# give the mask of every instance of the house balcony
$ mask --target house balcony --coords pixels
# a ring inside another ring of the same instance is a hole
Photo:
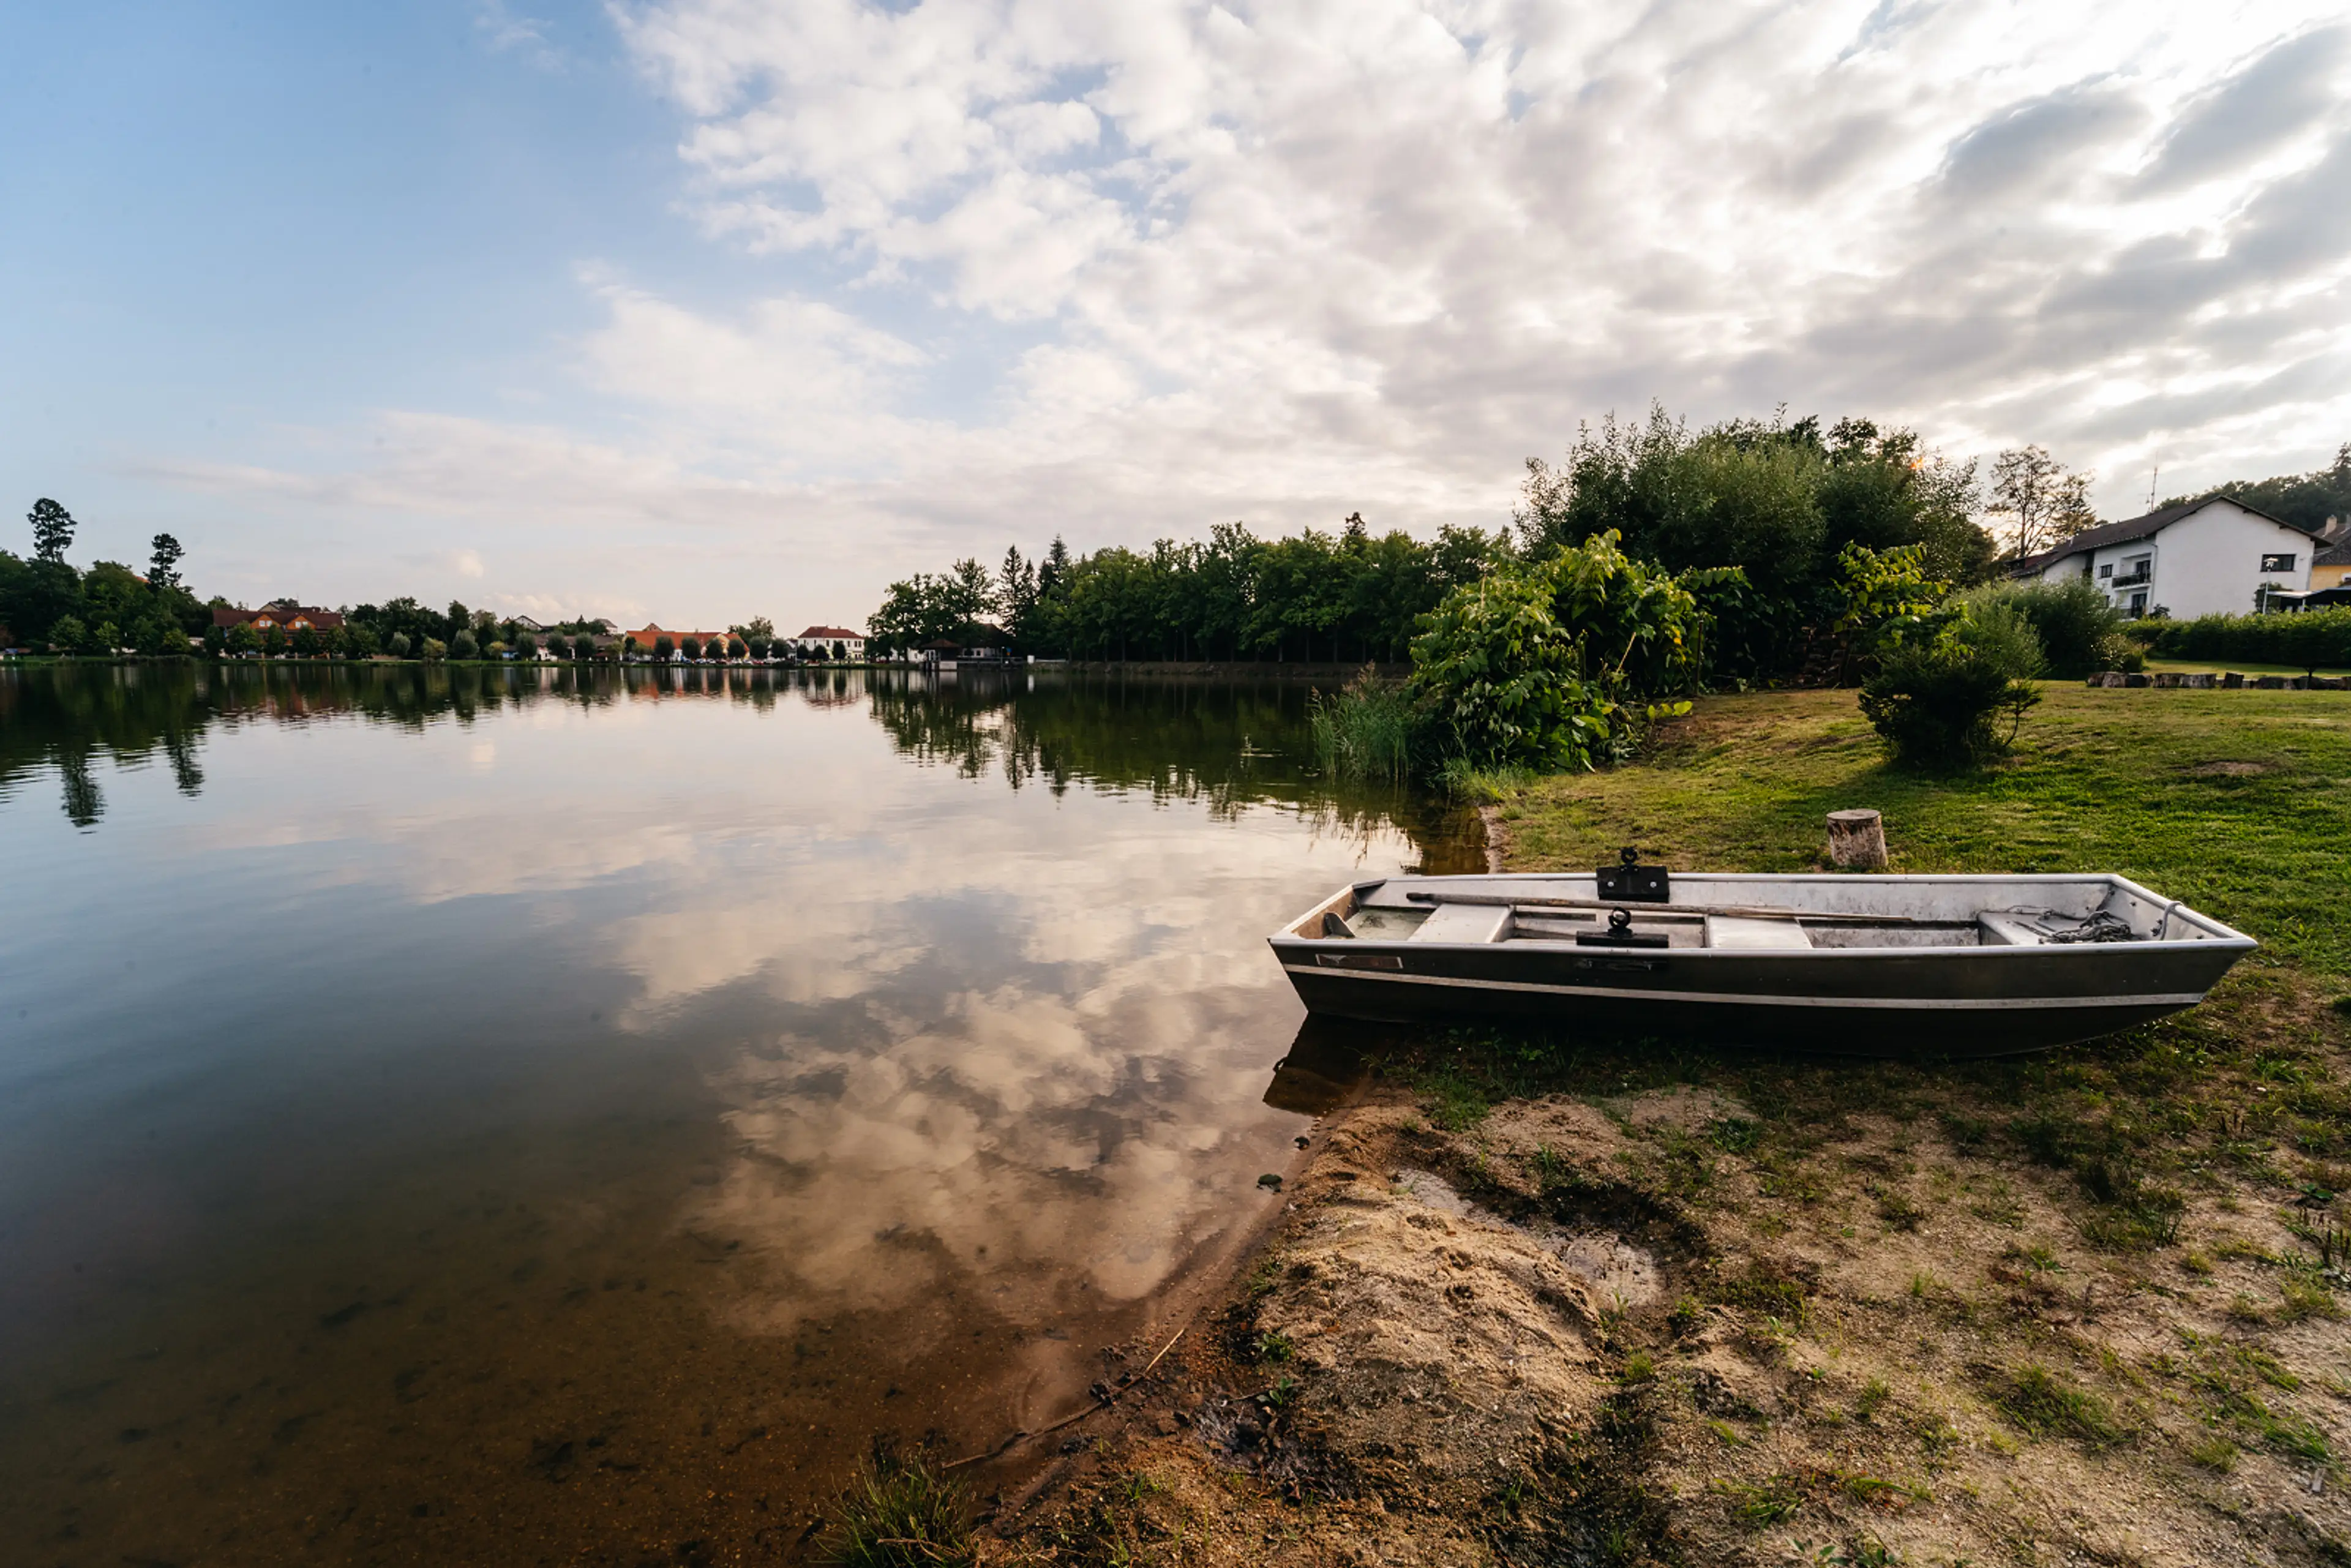
[[[2106,586],[2115,590],[2124,590],[2135,587],[2143,587],[2151,583],[2152,575],[2150,570],[2144,569],[2131,575],[2116,577],[2108,580]]]

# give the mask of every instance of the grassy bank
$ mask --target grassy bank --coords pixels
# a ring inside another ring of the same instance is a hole
[[[2052,685],[2026,721],[2013,760],[1978,776],[1940,779],[1891,769],[1849,691],[1773,694],[1709,699],[1687,720],[1664,728],[1647,762],[1606,772],[1547,779],[1505,791],[1499,806],[1512,870],[1592,867],[1630,842],[1678,868],[1799,872],[1823,863],[1826,811],[1855,806],[1883,810],[1896,868],[1920,872],[2115,870],[2240,926],[2265,944],[2260,962],[2290,962],[2316,976],[2351,974],[2351,694],[2241,691],[2108,690]]]
[[[1681,867],[1809,868],[1822,850],[1823,812],[1857,804],[1884,810],[1898,865],[1917,870],[2117,868],[2246,927],[2267,944],[2199,1010],[2061,1052],[1965,1064],[1836,1061],[1677,1044],[1457,1030],[1376,1040],[1376,1080],[1362,1107],[1315,1142],[1281,1233],[1134,1427],[1100,1436],[1035,1509],[1002,1521],[1005,1559],[1056,1562],[2153,1564],[2351,1563],[2351,1347],[2340,1191],[2351,1186],[2351,1088],[2340,862],[2351,768],[2351,699],[2327,694],[2051,690],[2009,765],[1939,782],[1889,773],[1847,693],[1785,694],[1708,701],[1635,767],[1514,786],[1503,800],[1514,869],[1593,865],[1633,841]]]

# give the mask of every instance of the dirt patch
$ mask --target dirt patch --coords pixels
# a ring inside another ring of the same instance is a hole
[[[2185,770],[2189,777],[2204,779],[2221,778],[2247,778],[2257,777],[2273,771],[2268,765],[2245,761],[2217,760],[2200,763]]]
[[[1154,1410],[1094,1444],[1035,1506],[1002,1518],[998,1561],[1169,1563],[2310,1564],[2351,1563],[2351,1344],[2333,1149],[2347,1099],[2344,1025],[2315,989],[2272,973],[2189,1017],[2118,1042],[2007,1066],[1937,1069],[1562,1051],[1559,1092],[1506,1095],[1466,1126],[1400,1085],[1474,1076],[1473,1049],[1456,1039],[1394,1071],[1311,1155],[1281,1228]],[[1524,1079],[1524,1044],[1498,1040],[1491,1071]]]

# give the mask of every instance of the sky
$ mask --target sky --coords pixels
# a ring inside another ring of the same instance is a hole
[[[142,561],[152,532],[173,531],[200,591],[337,604],[408,594],[521,612],[689,623],[862,624],[888,580],[964,556],[1192,538],[1235,518],[1270,534],[1362,515],[1376,528],[1506,523],[1528,457],[1559,458],[1584,423],[1663,406],[1697,423],[1774,411],[1904,423],[1959,460],[2031,441],[2085,470],[2105,517],[2217,481],[2325,466],[2351,429],[2351,25],[2332,4],[1374,0],[1207,5],[1144,0],[420,1],[402,6],[13,0],[0,16],[0,497],[61,499],[82,523],[75,558]],[[30,531],[0,519],[0,548],[27,549]]]

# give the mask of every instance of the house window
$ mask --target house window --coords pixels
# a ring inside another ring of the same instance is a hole
[[[2101,580],[2112,579],[2115,570],[2112,563],[2103,564],[2098,569],[2098,575]]]
[[[2295,569],[2296,555],[2293,553],[2273,553],[2262,555],[2260,570],[2264,572],[2293,572]]]
[[[2130,595],[2128,609],[2130,613],[2135,616],[2143,615],[2147,608],[2147,591],[2138,591]]]

